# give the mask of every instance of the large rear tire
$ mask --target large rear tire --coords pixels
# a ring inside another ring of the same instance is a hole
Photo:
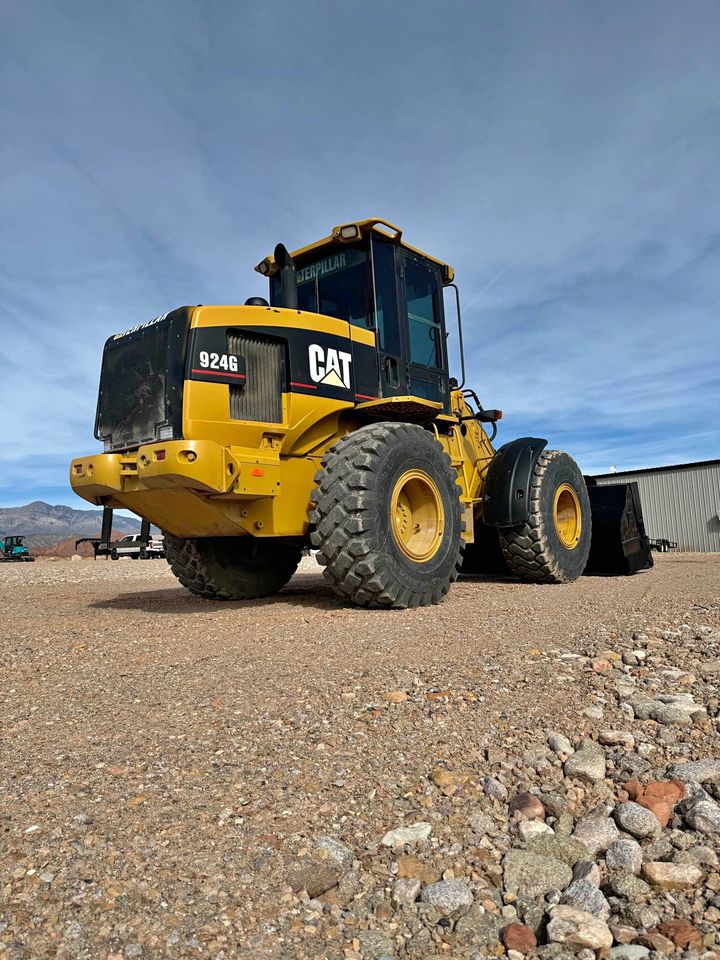
[[[462,528],[460,493],[457,474],[440,443],[418,425],[389,422],[365,426],[340,440],[323,459],[323,468],[316,476],[317,487],[311,498],[315,506],[309,518],[315,527],[311,542],[319,551],[316,556],[335,592],[360,606],[405,608],[440,603],[457,576],[462,554]]]
[[[165,533],[165,556],[175,576],[194,595],[213,600],[246,600],[274,595],[290,580],[300,560],[302,543],[270,538],[259,539],[251,536],[184,539]]]
[[[551,450],[542,453],[534,468],[531,480],[528,522],[517,526],[500,529],[500,542],[504,558],[512,573],[526,580],[544,583],[568,583],[577,579],[584,571],[589,554],[591,538],[591,508],[586,486],[581,472],[574,460],[566,452]]]

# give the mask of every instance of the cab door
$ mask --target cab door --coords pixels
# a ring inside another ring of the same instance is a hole
[[[407,347],[407,394],[442,403],[445,410],[449,413],[449,389],[440,267],[406,250],[402,249],[400,255],[401,314]]]
[[[373,293],[380,383],[380,396],[384,397],[408,395],[408,377],[406,337],[401,317],[399,280],[399,250],[395,244],[373,233],[371,241]]]

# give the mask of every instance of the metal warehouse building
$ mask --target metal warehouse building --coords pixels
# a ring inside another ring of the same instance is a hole
[[[663,538],[677,542],[679,551],[720,552],[720,459],[692,463],[598,475],[594,477],[599,485],[637,481],[647,535],[652,539]]]

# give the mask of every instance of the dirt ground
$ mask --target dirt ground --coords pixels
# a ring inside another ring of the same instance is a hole
[[[69,560],[0,566],[0,606],[3,616],[0,777],[0,957],[227,956],[353,956],[359,941],[352,939],[373,912],[352,910],[324,928],[324,947],[317,946],[317,926],[293,910],[292,873],[320,836],[333,836],[352,848],[380,889],[388,882],[377,848],[383,833],[426,810],[428,775],[438,765],[480,776],[490,760],[557,729],[573,737],[591,729],[581,710],[597,701],[598,679],[593,669],[575,669],[573,655],[590,655],[625,638],[670,629],[720,627],[720,556],[659,556],[654,569],[630,578],[587,578],[560,588],[468,577],[457,583],[442,606],[406,611],[365,611],[348,607],[332,595],[313,559],[305,560],[287,588],[270,602],[220,603],[195,599],[176,583],[164,562]],[[452,830],[452,811],[434,814],[437,834]],[[621,724],[618,704],[606,702],[606,725]]]

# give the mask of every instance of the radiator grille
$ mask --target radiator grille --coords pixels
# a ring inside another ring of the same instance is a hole
[[[244,356],[246,379],[242,385],[231,385],[230,390],[230,415],[232,419],[276,423],[282,423],[282,393],[284,385],[284,353],[282,344],[256,337],[234,333],[228,333],[228,353]]]

